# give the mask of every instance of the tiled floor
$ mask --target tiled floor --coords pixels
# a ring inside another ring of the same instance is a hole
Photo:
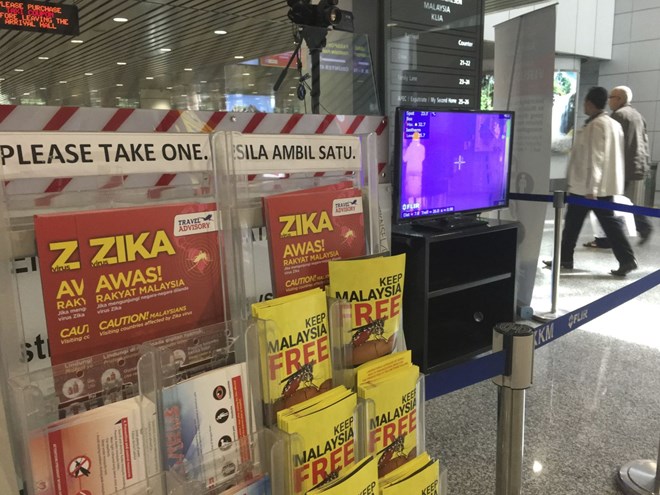
[[[635,459],[657,459],[660,434],[660,289],[656,287],[566,336],[540,349],[535,356],[534,385],[528,390],[523,477],[523,494],[530,495],[619,494],[614,475],[622,464]],[[488,381],[479,384],[427,402],[427,448],[431,454],[438,456],[448,469],[449,495],[494,494],[497,387]],[[561,274],[558,309],[575,309],[660,268],[660,221],[653,219],[657,232],[646,245],[638,248],[633,240],[640,268],[625,279],[615,279],[608,271],[618,266],[610,250],[585,249],[581,243],[592,239],[590,227],[586,223],[575,256],[576,271]],[[533,305],[539,313],[550,309],[551,271],[538,268]],[[547,221],[540,259],[550,259],[552,251],[552,221]]]

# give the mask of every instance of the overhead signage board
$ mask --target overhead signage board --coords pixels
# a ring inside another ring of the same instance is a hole
[[[478,25],[482,1],[476,0],[437,0],[433,1],[391,2],[390,17],[392,21],[401,21],[407,23],[413,23],[433,28],[452,29],[468,27],[473,28]]]
[[[33,1],[8,1],[0,0],[0,28],[7,29],[55,34],[72,35],[79,35],[78,7],[74,5],[57,4]]]
[[[423,107],[479,109],[480,79],[482,49],[481,45],[484,12],[482,0],[410,0],[405,2],[387,0],[385,10],[386,55],[386,67],[387,105],[391,115],[396,106],[418,106]]]

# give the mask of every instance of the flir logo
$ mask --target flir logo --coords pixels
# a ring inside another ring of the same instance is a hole
[[[335,199],[333,202],[333,216],[339,216],[363,213],[362,198],[360,197],[356,197],[354,198],[349,198]]]

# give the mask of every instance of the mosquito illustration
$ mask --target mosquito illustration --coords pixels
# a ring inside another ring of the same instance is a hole
[[[312,489],[316,489],[328,484],[339,477],[339,470],[335,470],[330,473],[319,483],[312,488]]]
[[[74,477],[79,477],[80,475],[81,474],[87,477],[90,476],[91,472],[83,466],[81,462],[77,460],[75,460],[75,469],[73,473],[72,473]]]
[[[197,268],[200,263],[206,263],[210,262],[210,257],[208,253],[204,251],[201,251],[191,259],[189,257],[188,260],[192,262],[192,266],[187,270],[192,270]]]
[[[350,246],[351,246],[356,237],[355,231],[351,229],[346,227],[343,227],[342,232],[342,244],[346,244]]]
[[[313,367],[315,363],[314,361],[310,361],[302,366],[296,371],[284,379],[279,383],[285,383],[282,393],[283,397],[289,397],[297,390],[302,382],[307,387],[312,387],[317,388],[313,383]]]
[[[390,461],[395,456],[404,456],[404,445],[405,435],[401,435],[395,439],[392,443],[380,451],[377,455],[382,454],[378,462],[378,468]]]
[[[352,342],[353,346],[358,346],[363,344],[368,341],[369,337],[372,335],[379,339],[384,340],[384,323],[387,317],[375,320],[371,320],[366,324],[349,330],[354,333],[352,337]]]

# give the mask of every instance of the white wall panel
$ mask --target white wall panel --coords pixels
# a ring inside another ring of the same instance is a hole
[[[615,3],[619,0],[558,0],[539,3],[532,7],[524,7],[486,15],[484,26],[484,41],[494,41],[494,30],[492,26],[531,11],[540,9],[556,3],[557,7],[556,41],[555,48],[557,53],[572,54],[588,57],[609,58],[612,39]]]
[[[629,85],[628,75],[624,73],[620,74],[605,76],[601,76],[595,84],[607,88],[608,90],[616,86],[623,85]],[[583,95],[586,93],[582,93]]]
[[[614,21],[613,40],[613,44],[628,43],[631,38],[631,33],[632,13],[615,14]]]
[[[577,18],[578,20],[575,53],[586,56],[594,56],[597,20],[596,14],[598,6],[598,0],[579,0],[578,5]]]
[[[571,2],[563,1],[558,4],[557,9],[556,42],[556,51],[562,53],[575,54],[576,38],[578,29],[577,10],[577,2]]]
[[[492,14],[486,15],[484,25],[484,40],[490,42],[494,41],[495,33],[494,26],[510,19],[510,11],[502,11]]]
[[[627,12],[631,12],[633,9],[633,0],[616,0],[615,13],[617,14]]]
[[[640,10],[653,8],[657,8],[658,6],[658,0],[633,0],[633,10],[637,11]]]
[[[596,15],[596,26],[594,40],[594,47],[593,56],[598,58],[607,59],[611,58],[611,52],[613,40],[614,9],[615,5],[615,0],[597,0]]]
[[[637,11],[632,14],[632,21],[629,40],[632,42],[639,41],[649,40],[658,38],[660,31],[660,1],[656,0],[656,8]]]
[[[655,40],[632,43],[629,44],[630,48],[630,55],[629,72],[640,72],[660,69],[660,37]]]
[[[600,72],[601,76],[606,75],[625,73],[629,72],[630,44],[620,44],[612,47],[612,56],[611,60],[601,62],[600,67]]]
[[[656,101],[637,101],[633,100],[633,105],[644,117],[646,121],[647,125],[647,130],[655,130],[657,126],[657,109],[658,105]]]
[[[657,98],[658,88],[660,84],[660,70],[653,71],[649,71],[629,74],[627,85],[633,90],[633,101],[638,103],[655,101]]]
[[[520,7],[509,11],[510,15],[510,18],[512,18],[520,16],[530,12],[534,10],[534,8],[530,6],[523,6],[525,7]]]

